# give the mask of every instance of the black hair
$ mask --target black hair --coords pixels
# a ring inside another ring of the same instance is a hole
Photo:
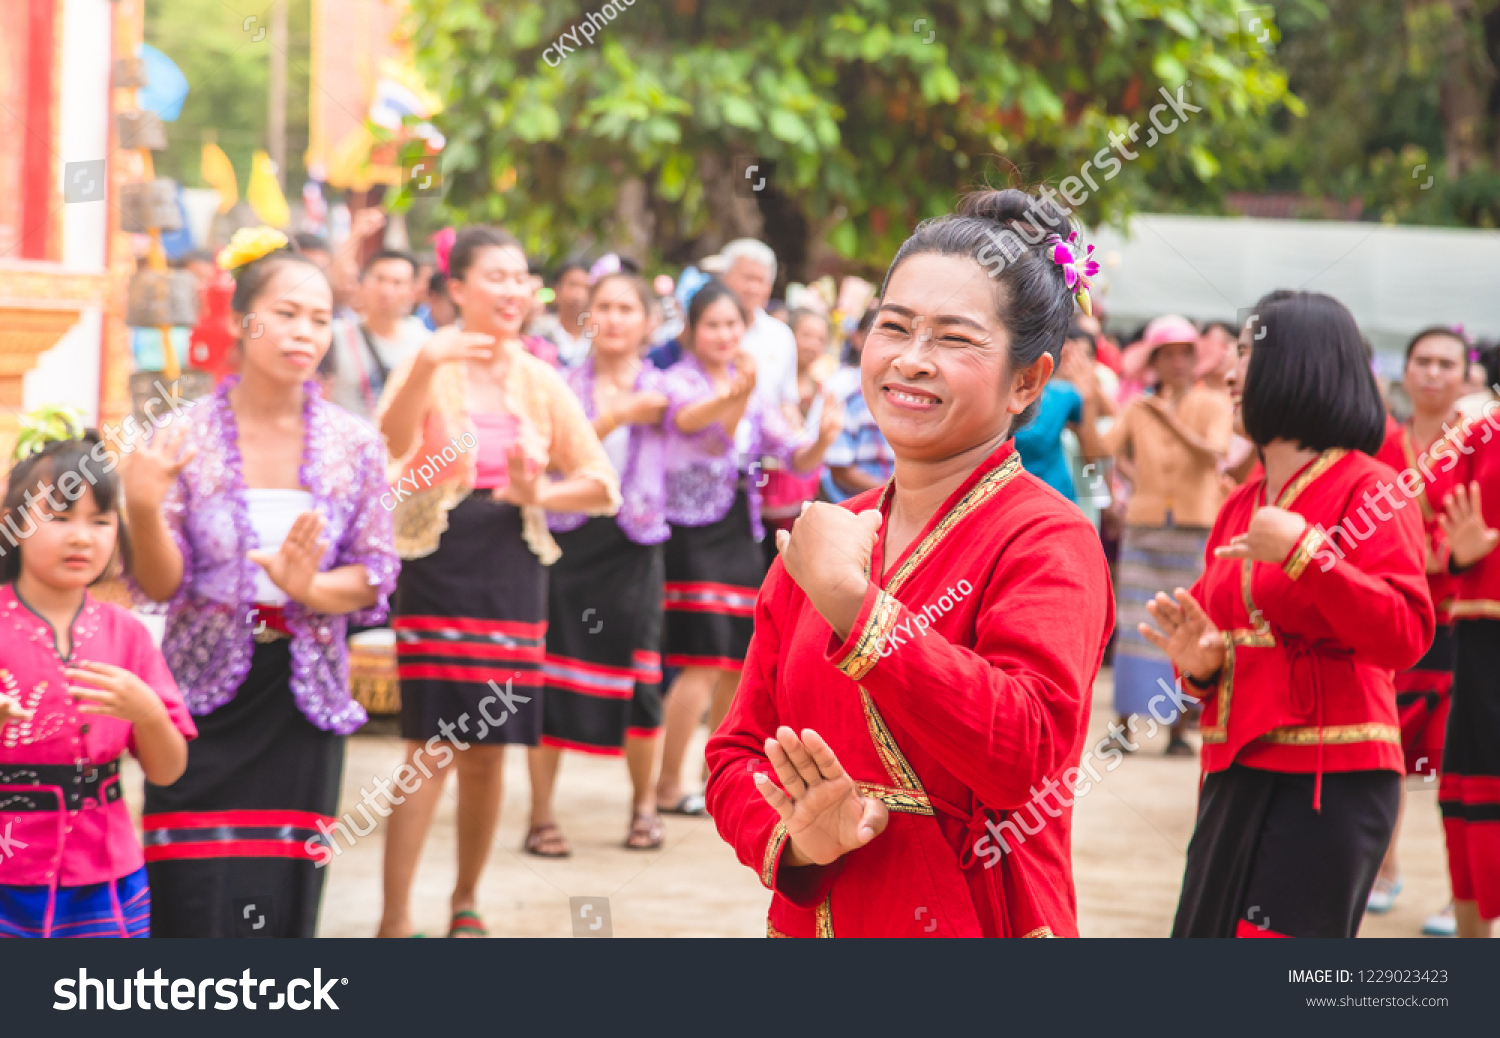
[[[427,287],[427,291],[429,295],[441,295],[446,296],[447,275],[441,271],[434,269],[429,276]]]
[[[1363,340],[1354,317],[1341,303],[1326,294],[1278,290],[1259,300],[1246,327],[1252,327],[1253,350],[1242,390],[1242,412],[1245,429],[1251,440],[1262,447],[1276,439],[1290,440],[1305,449],[1321,451],[1339,447],[1376,454],[1384,439],[1386,412],[1364,350]]]
[[[879,294],[884,298],[893,273],[910,256],[930,253],[970,257],[987,271],[996,284],[996,315],[1010,336],[1008,361],[1013,372],[1028,368],[1046,354],[1056,363],[1076,307],[1073,292],[1067,287],[1063,268],[1051,259],[1048,238],[1055,233],[1065,239],[1075,230],[1070,220],[1054,202],[1013,189],[974,191],[963,198],[954,214],[921,223],[896,253]],[[1032,419],[1039,405],[1039,398],[1013,419],[1011,430],[1019,429]]]
[[[298,251],[303,252],[312,251],[331,252],[331,248],[327,239],[316,234],[305,232],[301,232],[294,235],[292,240]]]
[[[1469,347],[1461,334],[1446,326],[1429,326],[1417,332],[1407,343],[1404,353],[1405,360],[1409,362],[1413,351],[1416,345],[1423,340],[1430,337],[1442,337],[1456,341],[1462,348],[1462,362],[1466,374],[1469,361]]]
[[[556,288],[566,274],[576,270],[588,275],[591,265],[581,257],[573,257],[563,260],[553,273],[550,282],[550,287]]]
[[[690,328],[696,329],[707,309],[723,299],[728,299],[733,303],[747,325],[750,323],[751,317],[735,292],[724,282],[715,276],[694,294],[688,308],[687,320]]]
[[[255,301],[269,282],[273,273],[281,266],[290,262],[305,265],[326,281],[327,277],[321,266],[298,249],[284,247],[270,253],[234,271],[235,287],[231,301],[231,309],[238,314],[251,314]]]
[[[1484,370],[1486,378],[1486,385],[1492,388],[1500,383],[1500,344],[1492,342],[1478,342],[1470,355],[1473,359],[1468,363],[1479,363]]]
[[[361,279],[378,263],[389,260],[397,260],[409,264],[412,270],[413,278],[418,274],[418,262],[415,256],[405,250],[389,249],[381,249],[374,254],[364,265],[361,271]]]
[[[515,248],[524,252],[518,240],[508,232],[500,228],[486,225],[473,225],[458,232],[448,258],[448,278],[462,282],[479,251],[486,248]]]
[[[77,438],[47,442],[39,451],[13,464],[10,473],[0,510],[0,581],[13,582],[21,574],[21,545],[43,519],[44,509],[50,514],[53,494],[60,490],[69,510],[86,489],[91,489],[100,512],[114,512],[117,518],[116,553],[93,583],[131,574],[132,548],[123,515],[120,481],[115,469],[120,459],[110,458],[107,450],[95,453],[102,436],[92,428]],[[46,487],[46,494],[37,494],[38,487]],[[101,452],[106,460],[98,459]]]
[[[649,315],[652,305],[656,298],[654,293],[641,277],[635,274],[622,271],[601,276],[590,288],[589,296],[590,304],[594,300],[601,286],[611,281],[625,281],[637,295],[645,311]]]

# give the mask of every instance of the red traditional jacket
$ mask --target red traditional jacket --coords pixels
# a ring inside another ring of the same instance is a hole
[[[1416,491],[1412,496],[1421,510],[1428,553],[1442,565],[1441,571],[1427,574],[1430,595],[1435,606],[1438,624],[1451,624],[1450,610],[1457,579],[1448,574],[1449,547],[1439,522],[1445,497],[1459,481],[1461,454],[1454,442],[1441,438],[1420,452],[1416,451],[1410,431],[1400,424],[1388,423],[1386,439],[1376,457],[1397,472],[1404,498],[1407,487]]]
[[[1113,597],[1098,535],[1077,508],[1023,470],[1009,442],[982,464],[945,503],[894,568],[884,566],[884,527],[876,546],[870,587],[849,638],[840,640],[777,561],[758,597],[754,635],[732,711],[708,745],[710,810],[722,835],[774,893],[767,926],[772,936],[1077,936],[1076,909],[1070,857],[1071,804],[1090,711],[1092,687],[1113,622]],[[891,811],[888,828],[870,843],[828,866],[780,867],[788,830],[754,786],[752,772],[771,773],[763,744],[782,724],[819,732],[866,795],[882,798]],[[890,508],[888,487],[844,502],[849,509]]]
[[[1480,483],[1483,515],[1487,526],[1500,529],[1500,437],[1495,434],[1500,424],[1500,413],[1495,402],[1486,403],[1483,417],[1479,420],[1465,423],[1464,434],[1457,438],[1460,457],[1453,482]],[[1500,619],[1500,551],[1493,551],[1461,573],[1454,588],[1451,615],[1456,620],[1474,618]]]
[[[1247,530],[1252,515],[1263,505],[1264,477],[1239,487],[1223,505],[1207,546],[1205,571],[1191,592],[1224,635],[1227,655],[1215,687],[1205,692],[1185,684],[1188,694],[1209,697],[1201,723],[1204,772],[1221,771],[1233,763],[1275,771],[1313,773],[1382,769],[1404,772],[1392,674],[1417,662],[1432,641],[1436,623],[1424,571],[1424,538],[1421,511],[1397,485],[1396,473],[1366,454],[1338,449],[1325,452],[1290,479],[1275,504],[1306,517],[1309,528],[1282,565],[1215,557],[1214,549]]]

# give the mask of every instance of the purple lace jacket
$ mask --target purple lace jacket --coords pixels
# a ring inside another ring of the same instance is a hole
[[[625,470],[620,475],[622,502],[615,519],[630,541],[644,545],[663,543],[670,537],[670,528],[666,519],[663,457],[665,436],[661,425],[630,424]],[[593,421],[597,416],[594,394],[595,374],[594,360],[591,354],[583,363],[565,373],[566,382],[580,401],[588,420]],[[548,512],[548,528],[554,532],[568,532],[584,525],[590,516],[574,512]],[[649,364],[643,364],[634,387],[635,392],[665,392],[662,380],[663,373]]]
[[[254,646],[252,620],[256,566],[245,555],[257,543],[249,521],[236,420],[226,394],[238,378],[231,378],[179,421],[186,423],[188,444],[199,448],[162,504],[164,518],[183,559],[183,579],[174,597],[156,604],[135,588],[144,611],[167,614],[162,650],[192,715],[203,716],[232,700],[248,671]],[[291,636],[292,692],[303,714],[320,729],[348,735],[367,721],[366,711],[349,697],[346,623],[373,624],[384,620],[401,565],[392,545],[392,521],[378,499],[386,489],[384,449],[377,434],[359,418],[319,397],[317,383],[307,382],[304,421],[306,436],[300,478],[325,522],[323,536],[329,546],[319,566],[322,572],[347,564],[363,564],[379,598],[374,606],[345,615],[314,614],[294,601],[283,609]]]
[[[663,424],[666,431],[664,457],[667,522],[677,526],[704,526],[720,521],[730,512],[744,472],[751,528],[757,542],[763,538],[760,485],[765,482],[765,475],[750,476],[751,465],[770,455],[788,467],[799,442],[775,404],[757,392],[751,395],[740,427],[731,435],[718,421],[691,435],[679,432],[674,421],[679,410],[716,392],[712,383],[694,355],[686,352],[681,360],[661,373],[661,389],[670,400]]]

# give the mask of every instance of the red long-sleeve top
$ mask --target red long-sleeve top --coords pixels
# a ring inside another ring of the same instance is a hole
[[[953,494],[893,569],[884,567],[884,526],[876,546],[869,590],[848,639],[838,638],[777,561],[757,600],[755,633],[732,710],[708,745],[710,810],[722,835],[774,893],[767,922],[773,936],[1074,936],[1078,933],[1070,853],[1071,806],[1089,782],[1079,767],[1094,681],[1113,622],[1113,598],[1098,536],[1077,508],[1026,472],[1007,442]],[[754,786],[753,772],[771,773],[763,743],[782,725],[818,731],[866,796],[879,797],[891,811],[888,827],[870,842],[827,866],[784,867],[787,827]],[[889,506],[882,490],[843,503],[852,510]]]
[[[1224,504],[1208,541],[1205,571],[1191,592],[1226,638],[1227,656],[1214,687],[1205,692],[1186,684],[1186,692],[1208,698],[1202,722],[1204,771],[1216,772],[1234,763],[1275,771],[1313,773],[1382,769],[1404,772],[1392,674],[1417,662],[1431,642],[1436,624],[1424,569],[1424,534],[1420,509],[1399,486],[1391,468],[1362,453],[1331,450],[1312,461],[1288,482],[1275,504],[1305,516],[1309,527],[1282,564],[1215,558],[1214,549],[1247,530],[1252,516],[1264,504],[1265,482],[1262,477],[1237,489]]]

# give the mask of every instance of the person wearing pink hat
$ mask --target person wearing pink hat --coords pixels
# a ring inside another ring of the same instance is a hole
[[[1205,545],[1223,496],[1217,471],[1227,449],[1232,428],[1232,407],[1226,394],[1195,386],[1199,330],[1187,319],[1169,314],[1149,323],[1140,341],[1124,350],[1122,376],[1155,383],[1154,390],[1132,400],[1105,438],[1106,449],[1116,457],[1121,472],[1133,487],[1126,513],[1116,587],[1118,628],[1115,662],[1115,703],[1121,726],[1137,731],[1137,716],[1151,714],[1149,704],[1175,679],[1167,657],[1139,633],[1137,625],[1146,619],[1145,605],[1160,587],[1190,586],[1202,571]],[[1193,750],[1182,736],[1185,719],[1171,705],[1171,735],[1167,755],[1192,756]],[[1115,738],[1125,753],[1137,749],[1119,726]]]

